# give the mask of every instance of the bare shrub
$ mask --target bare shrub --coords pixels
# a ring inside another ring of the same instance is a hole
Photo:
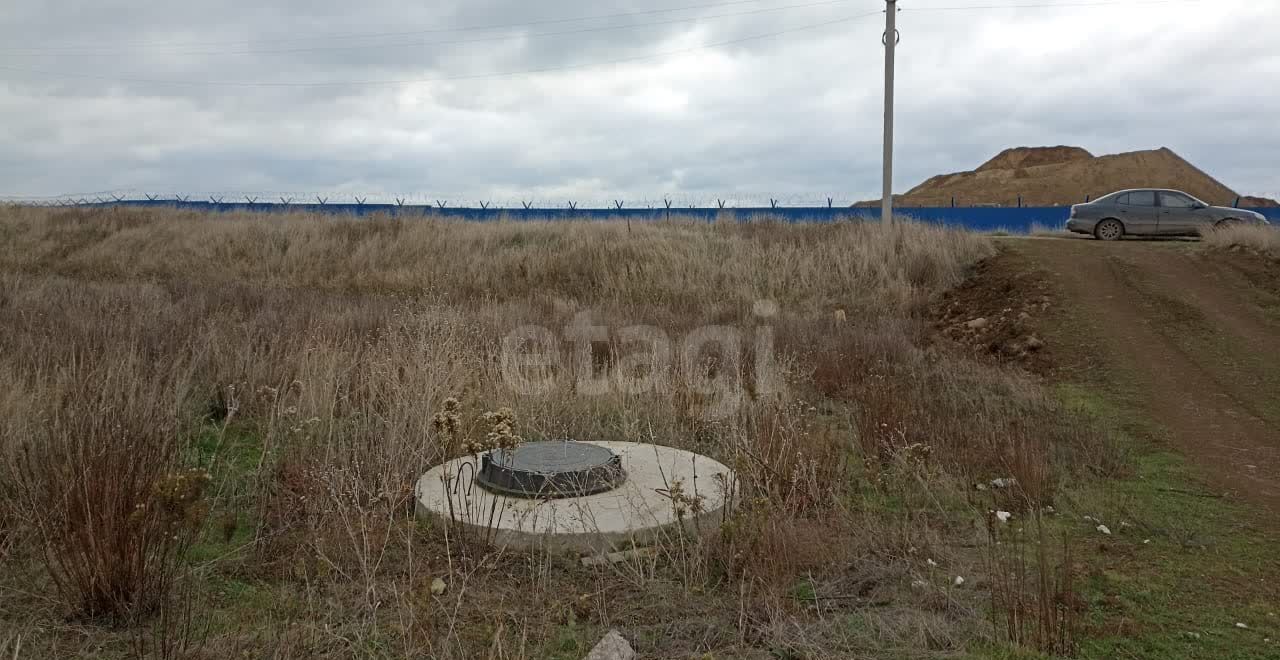
[[[208,475],[200,470],[184,469],[179,451],[177,411],[184,389],[181,371],[165,375],[147,373],[143,355],[115,354],[107,361],[96,355],[97,364],[80,364],[31,382],[42,398],[32,418],[16,429],[21,435],[4,439],[17,453],[10,467],[23,517],[34,527],[41,557],[58,591],[76,615],[116,618],[145,614],[161,604],[177,578],[184,553],[201,526],[205,511],[202,499]]]

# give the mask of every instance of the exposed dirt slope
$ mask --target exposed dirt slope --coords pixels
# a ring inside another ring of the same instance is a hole
[[[1083,148],[1066,146],[1033,148],[1023,147],[1007,149],[977,168],[976,172],[982,172],[1035,167],[1050,165],[1058,165],[1071,162],[1088,161],[1094,159],[1093,154]]]
[[[1249,196],[1241,197],[1240,206],[1247,208],[1273,208],[1280,207],[1280,201],[1263,197]]]
[[[1167,148],[1096,157],[1080,147],[1009,148],[975,170],[935,176],[896,198],[896,203],[905,206],[930,207],[951,205],[952,199],[960,206],[989,205],[1016,206],[1020,195],[1025,206],[1059,206],[1077,203],[1122,189],[1140,187],[1157,187],[1183,190],[1212,204],[1229,205],[1237,200],[1238,194]],[[1265,206],[1276,202],[1259,198],[1248,198],[1241,205]],[[876,205],[879,201],[862,203]]]
[[[1280,349],[1280,271],[1246,253],[1208,253],[1195,244],[1163,242],[1124,242],[1113,244],[1073,239],[1024,239],[1008,242],[1008,253],[1040,270],[1062,299],[1058,322],[1044,328],[1046,340],[1065,368],[1107,374],[1131,390],[1137,409],[1166,429],[1170,444],[1201,464],[1217,489],[1280,512]]]

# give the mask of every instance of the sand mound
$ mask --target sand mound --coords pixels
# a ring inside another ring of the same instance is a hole
[[[1077,147],[1060,146],[1056,147],[1042,147],[1038,148],[1022,147],[1007,149],[977,169],[977,172],[1023,168],[1090,160],[1095,157],[1087,150]]]
[[[1185,191],[1212,204],[1232,205],[1239,195],[1167,148],[1096,157],[1080,147],[1059,146],[1055,147],[1023,147],[1007,149],[975,170],[935,176],[902,195],[895,196],[895,204],[906,207],[948,207],[954,199],[956,206],[1017,206],[1020,195],[1024,206],[1063,206],[1077,203],[1122,189],[1144,187],[1172,188]],[[1266,206],[1277,202],[1258,198],[1241,199],[1241,205]],[[858,205],[875,206],[880,201],[870,201]]]

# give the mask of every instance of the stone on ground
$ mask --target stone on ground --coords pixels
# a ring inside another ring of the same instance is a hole
[[[612,630],[601,639],[601,640],[583,660],[633,660],[636,656],[635,652],[630,645],[617,630]]]

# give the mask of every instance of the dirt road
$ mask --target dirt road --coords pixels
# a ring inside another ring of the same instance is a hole
[[[1280,312],[1280,269],[1249,254],[1205,253],[1197,243],[1128,241],[1116,243],[1065,239],[1017,239],[1003,242],[1011,252],[1043,271],[1062,300],[1057,328],[1046,328],[1050,343],[1078,369],[1099,370],[1129,393],[1141,413],[1164,428],[1169,442],[1201,465],[1217,490],[1280,512]]]

